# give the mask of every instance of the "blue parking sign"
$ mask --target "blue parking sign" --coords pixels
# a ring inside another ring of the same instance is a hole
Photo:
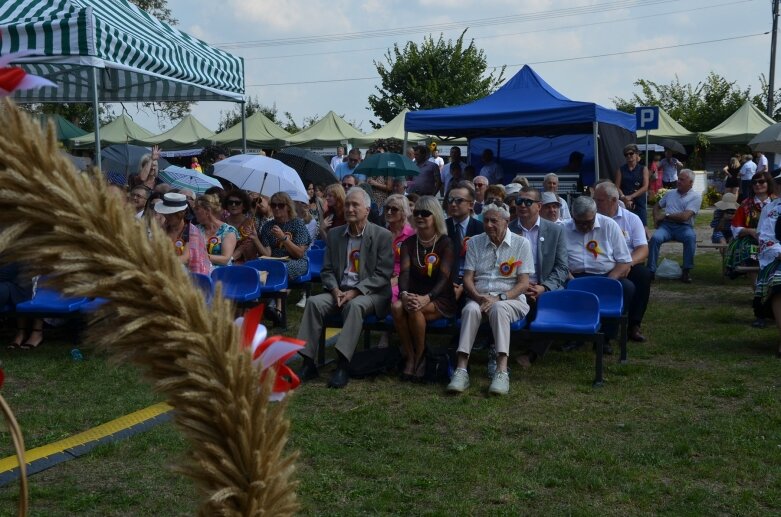
[[[646,106],[644,107],[636,107],[636,120],[637,130],[654,130],[659,128],[659,108],[656,106]]]

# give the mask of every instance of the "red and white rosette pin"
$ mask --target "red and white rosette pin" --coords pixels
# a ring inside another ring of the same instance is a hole
[[[512,275],[516,267],[520,267],[523,261],[517,261],[514,256],[505,261],[501,263],[498,268],[500,275],[504,277],[508,277]]]
[[[182,256],[184,253],[185,245],[183,241],[184,240],[179,239],[175,241],[174,245],[177,256]]]
[[[220,240],[218,237],[214,236],[215,237],[211,237],[208,241],[208,253],[213,255],[213,251],[215,247],[219,244],[220,244]]]
[[[467,236],[463,238],[462,244],[461,255],[462,257],[465,256],[467,249],[467,244],[471,237]]]
[[[360,258],[360,251],[359,249],[355,249],[350,252],[349,256],[350,258],[351,264],[353,267],[353,271],[357,273],[359,272]]]
[[[598,242],[595,240],[590,240],[586,245],[586,250],[593,254],[594,258],[596,259],[600,253],[604,253],[603,252],[599,246]]]
[[[45,78],[26,73],[21,67],[9,66],[11,62],[27,55],[34,54],[30,51],[24,51],[22,52],[10,53],[0,57],[0,96],[7,96],[18,90],[25,90],[36,89],[44,87],[57,87],[57,85]]]
[[[439,258],[437,254],[431,252],[426,255],[424,259],[427,274],[430,278],[433,274],[433,270],[439,263]]]
[[[400,242],[397,242],[394,248],[395,252],[397,258],[399,258],[401,254],[402,241],[398,241]]]
[[[287,393],[300,385],[300,378],[284,363],[305,346],[305,342],[301,340],[280,336],[267,337],[267,328],[259,322],[264,311],[262,305],[251,310],[243,317],[237,318],[236,323],[242,330],[242,346],[250,351],[253,365],[261,368],[260,383],[264,380],[265,376],[270,369],[275,372],[274,385],[269,400],[278,401],[283,399]]]

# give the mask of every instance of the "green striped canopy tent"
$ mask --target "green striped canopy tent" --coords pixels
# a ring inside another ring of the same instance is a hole
[[[158,20],[125,0],[10,0],[0,2],[0,55],[23,51],[32,53],[13,62],[30,73],[44,77],[56,83],[59,87],[15,92],[14,98],[18,103],[63,102],[89,102],[96,108],[99,102],[214,101],[244,102],[244,64],[242,59],[213,47]],[[99,124],[95,108],[95,128]]]

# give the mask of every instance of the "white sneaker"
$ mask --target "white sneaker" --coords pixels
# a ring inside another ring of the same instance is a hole
[[[489,393],[499,395],[505,395],[509,393],[510,384],[509,381],[509,373],[506,371],[502,371],[496,373],[490,385],[489,389]]]
[[[447,387],[447,391],[455,393],[461,393],[465,391],[469,386],[469,376],[467,370],[462,368],[457,368],[452,375],[451,380]]]
[[[301,308],[305,308],[307,298],[305,293],[301,299],[296,305],[297,307]]]

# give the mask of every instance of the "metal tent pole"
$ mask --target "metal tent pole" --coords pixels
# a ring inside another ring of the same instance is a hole
[[[595,179],[595,183],[600,180],[600,169],[599,156],[598,141],[599,143],[598,134],[598,122],[594,120],[593,125],[594,152]]]
[[[92,68],[91,81],[92,98],[94,131],[95,139],[95,157],[97,169],[102,172],[102,165],[100,139],[99,112],[98,81],[98,68],[93,66]]]
[[[247,153],[246,126],[245,120],[246,112],[246,104],[243,99],[240,104],[241,104],[241,116],[242,138],[242,153],[245,154]]]

